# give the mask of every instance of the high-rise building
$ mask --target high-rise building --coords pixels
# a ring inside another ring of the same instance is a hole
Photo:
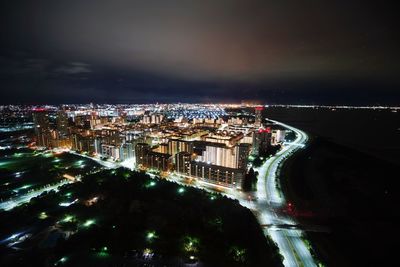
[[[145,165],[147,159],[146,158],[146,157],[150,150],[150,146],[146,143],[138,143],[137,145],[136,143],[135,150],[136,164],[137,166],[142,165],[142,166]]]
[[[168,144],[166,143],[163,143],[159,144],[157,148],[153,151],[160,153],[168,154]]]
[[[120,159],[122,160],[126,160],[134,157],[133,144],[131,143],[125,143],[121,145],[120,150]]]
[[[213,165],[202,162],[196,162],[192,161],[190,165],[190,176],[212,183],[225,186],[232,187],[239,189],[241,188],[242,182],[246,171],[241,169],[236,169]]]
[[[59,137],[62,138],[66,137],[69,135],[68,126],[68,118],[67,113],[63,110],[59,110],[57,113],[57,120],[56,118],[57,124],[57,129]]]
[[[183,152],[187,152],[192,153],[193,148],[193,144],[191,141],[187,141],[178,139],[170,139],[168,142],[168,153],[172,155],[173,157],[176,153]]]
[[[37,146],[48,147],[51,145],[51,140],[50,125],[48,116],[48,112],[44,109],[35,109],[33,112],[33,118],[34,126],[36,141]]]
[[[242,143],[237,146],[237,153],[238,163],[237,168],[239,169],[246,170],[247,168],[248,159],[250,152],[251,148],[250,144]]]
[[[253,135],[252,155],[257,156],[261,153],[265,152],[267,148],[271,143],[271,129],[272,128],[268,127],[265,129],[260,129],[254,132]]]
[[[159,124],[163,121],[164,117],[163,115],[159,114],[152,114],[151,116],[149,115],[144,115],[141,121],[141,123],[146,124]]]
[[[262,106],[257,106],[255,109],[255,123],[254,123],[256,127],[261,127],[262,125],[262,113],[264,109]]]
[[[142,123],[145,124],[150,124],[151,122],[151,117],[147,115],[145,115],[142,120]]]
[[[145,143],[140,143],[136,144],[135,149],[136,165],[141,167],[155,169],[162,171],[168,171],[171,167],[171,156],[170,154],[160,153],[152,151],[151,150],[149,145]]]
[[[180,152],[175,155],[175,169],[178,173],[186,175],[190,175],[190,170],[191,154],[187,152]]]
[[[271,135],[271,145],[277,145],[283,143],[285,138],[286,132],[285,130],[279,129],[273,129]]]
[[[94,140],[94,152],[99,155],[101,155],[102,151],[101,149],[102,139],[98,137],[97,136]]]
[[[102,144],[101,147],[101,155],[108,158],[112,158],[116,160],[120,160],[120,148],[119,146],[104,144]]]
[[[247,158],[249,154],[249,145],[245,144],[242,144],[231,147],[229,147],[223,144],[215,143],[206,143],[205,148],[197,158],[197,162],[198,161],[214,165],[221,166],[229,168],[238,169],[245,168],[247,164]]]
[[[144,158],[145,160],[143,164],[143,166],[147,168],[156,169],[162,171],[167,171],[170,169],[171,165],[171,155],[169,154],[159,153],[151,151],[147,153]]]
[[[73,133],[70,138],[71,142],[70,144],[72,149],[78,151],[85,151],[91,153],[96,153],[101,154],[101,144],[100,142],[96,143],[99,139],[95,139],[91,136],[82,136],[81,134]],[[96,145],[98,146],[96,149]]]

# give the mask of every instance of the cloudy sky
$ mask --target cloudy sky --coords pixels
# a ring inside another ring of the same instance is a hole
[[[0,3],[0,19],[1,39],[0,50],[0,103],[46,103],[107,102],[141,103],[152,102],[209,102],[213,101],[236,102],[243,100],[260,100],[269,103],[371,104],[400,104],[399,32],[395,25],[397,15],[395,9],[386,3],[371,4],[366,1],[267,1],[236,1],[232,0],[194,1],[72,0],[13,0]]]

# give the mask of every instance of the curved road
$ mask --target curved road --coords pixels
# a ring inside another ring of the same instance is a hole
[[[286,266],[316,266],[316,264],[310,253],[310,252],[302,238],[302,230],[296,228],[297,223],[291,218],[276,212],[280,209],[285,207],[286,203],[285,198],[280,188],[279,179],[280,166],[287,158],[299,149],[305,146],[308,137],[303,131],[282,123],[275,121],[271,121],[278,125],[282,126],[296,133],[296,139],[291,143],[286,144],[279,152],[267,160],[257,171],[259,172],[256,192],[257,200],[255,204],[256,214],[261,225],[268,225],[264,231],[278,245],[279,250],[283,257],[283,264]],[[281,228],[282,224],[286,226]]]

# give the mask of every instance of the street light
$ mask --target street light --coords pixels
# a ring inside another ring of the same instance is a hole
[[[90,219],[86,221],[83,225],[84,227],[88,227],[94,224],[95,222],[95,220]]]
[[[60,264],[64,263],[69,259],[66,257],[62,257],[62,258],[58,260],[58,261],[54,263],[54,266],[58,266]]]
[[[156,182],[154,181],[150,181],[145,187],[147,188],[154,187],[156,184]]]
[[[153,241],[156,237],[157,238],[156,232],[154,231],[148,231],[146,237],[149,242]]]

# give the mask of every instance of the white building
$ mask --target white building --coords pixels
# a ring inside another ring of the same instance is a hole
[[[280,143],[284,142],[285,137],[286,133],[286,131],[285,130],[275,129],[271,131],[271,145],[278,145]]]

